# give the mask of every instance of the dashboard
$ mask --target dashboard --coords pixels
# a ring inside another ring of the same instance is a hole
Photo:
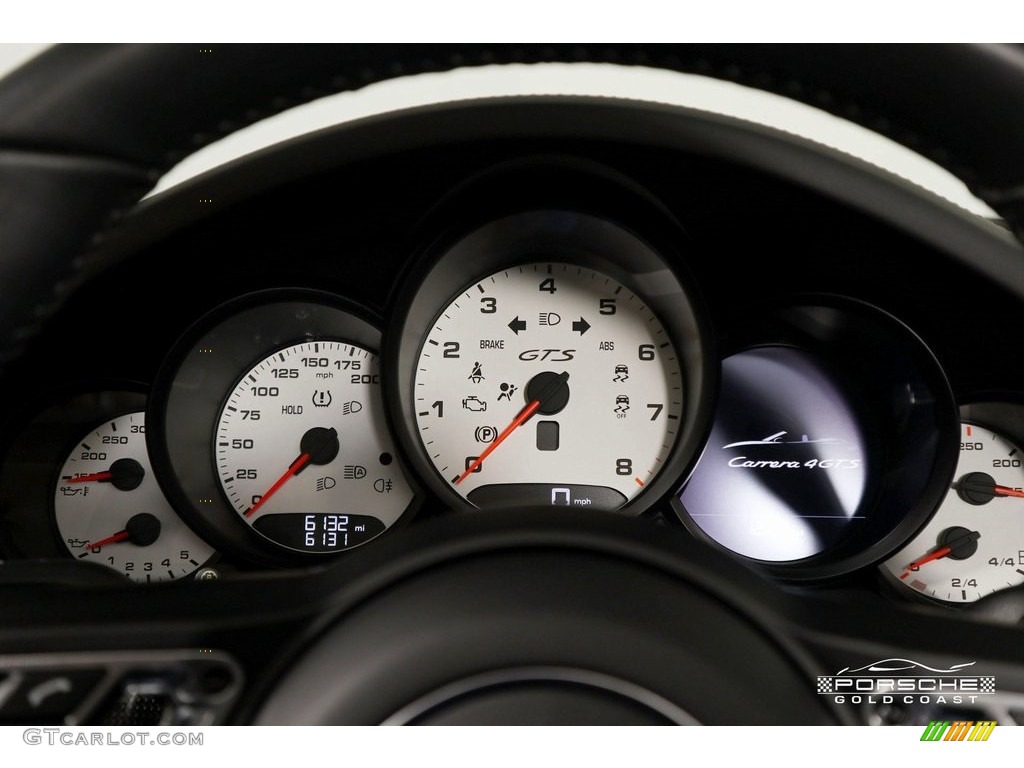
[[[972,257],[971,247],[1018,250],[1000,227],[944,205],[882,173],[800,141],[730,120],[674,108],[590,99],[521,98],[446,105],[362,121],[271,148],[143,202],[97,247],[90,273],[0,381],[6,411],[0,448],[0,576],[48,605],[89,593],[122,595],[118,616],[144,628],[131,649],[152,654],[141,664],[99,640],[62,646],[61,632],[86,620],[73,612],[39,625],[42,649],[86,654],[57,668],[105,668],[105,686],[61,707],[5,715],[0,695],[0,721],[100,722],[131,710],[140,673],[166,662],[189,681],[188,636],[217,649],[221,683],[193,722],[246,721],[292,661],[273,647],[312,635],[327,587],[387,567],[466,518],[479,536],[524,511],[581,533],[621,520],[680,547],[679,559],[710,557],[755,579],[805,632],[802,648],[822,668],[845,666],[850,640],[816,640],[805,617],[825,605],[859,623],[879,611],[902,627],[941,621],[966,638],[974,624],[999,618],[1024,582],[1024,358],[1011,350],[1022,298]],[[994,707],[866,706],[841,716],[872,722],[914,722],[951,711],[1013,721],[1013,696]],[[264,599],[266,643],[250,649],[215,614],[231,604],[235,620]],[[990,625],[1006,643],[987,646],[1011,696],[1013,627]],[[177,687],[165,697],[164,718],[183,711]],[[872,629],[862,656],[890,647]],[[935,221],[952,222],[963,237],[945,240]],[[27,654],[23,640],[6,640],[2,653]],[[924,213],[896,203],[913,197]],[[984,648],[979,635],[959,647]]]

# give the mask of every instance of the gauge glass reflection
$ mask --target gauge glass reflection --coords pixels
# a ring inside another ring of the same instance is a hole
[[[694,524],[718,544],[746,557],[773,562],[792,561],[814,556],[838,544],[864,517],[862,509],[868,483],[868,465],[865,439],[846,392],[815,355],[790,347],[761,347],[739,353],[724,360],[721,396],[711,436],[699,464],[679,499]]]

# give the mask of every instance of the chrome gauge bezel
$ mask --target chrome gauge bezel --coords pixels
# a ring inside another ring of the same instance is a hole
[[[228,302],[197,321],[178,341],[156,376],[147,414],[147,437],[151,458],[165,493],[197,531],[224,550],[258,564],[285,566],[314,563],[338,554],[303,553],[280,548],[248,526],[223,494],[216,467],[213,433],[225,401],[242,374],[275,350],[303,342],[343,341],[379,354],[382,341],[376,318],[364,309],[326,292],[298,288],[261,291]],[[422,501],[417,486],[396,455],[414,497],[392,528],[404,524]]]
[[[644,491],[618,510],[624,514],[639,515],[668,493],[691,468],[705,436],[717,377],[717,362],[713,354],[701,305],[690,287],[677,252],[685,237],[659,241],[657,246],[628,227],[609,218],[568,208],[526,210],[492,218],[471,231],[459,231],[437,241],[426,253],[397,306],[401,307],[389,329],[388,367],[394,374],[384,383],[401,446],[415,469],[436,496],[458,510],[478,509],[448,486],[427,454],[416,421],[414,385],[417,364],[429,329],[452,300],[487,275],[529,263],[548,262],[573,265],[600,272],[619,282],[647,302],[667,332],[679,357],[684,389],[682,415],[678,435],[659,474],[645,487]]]

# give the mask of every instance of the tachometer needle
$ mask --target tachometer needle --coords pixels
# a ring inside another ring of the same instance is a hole
[[[559,392],[569,377],[569,372],[565,372],[552,379],[541,391],[536,398],[524,406],[518,413],[511,422],[479,456],[466,468],[465,472],[454,480],[454,484],[458,485],[481,466],[484,460],[507,438],[519,427],[523,425],[546,401]]]

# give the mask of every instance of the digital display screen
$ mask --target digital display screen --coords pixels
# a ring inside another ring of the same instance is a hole
[[[387,526],[376,517],[361,515],[346,515],[326,513],[285,513],[281,514],[267,513],[258,518],[253,525],[260,533],[285,547],[296,550],[321,553],[334,552],[358,546],[383,532]]]
[[[765,561],[780,562],[805,559],[833,547],[864,517],[861,513],[869,475],[865,437],[842,385],[817,356],[795,348],[773,346],[751,349],[729,357],[723,363],[721,394],[711,435],[698,465],[679,497],[692,522],[717,543],[741,555]]]

